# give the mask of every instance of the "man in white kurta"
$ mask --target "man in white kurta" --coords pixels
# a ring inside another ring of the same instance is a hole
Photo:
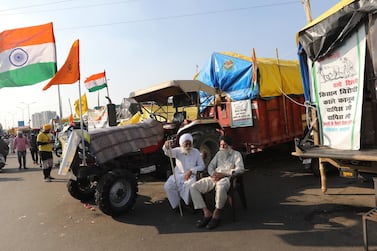
[[[193,184],[190,189],[190,192],[195,209],[202,209],[204,214],[203,219],[199,220],[196,225],[198,227],[205,227],[208,229],[216,228],[219,223],[220,217],[220,211],[224,206],[227,200],[227,194],[230,188],[230,177],[235,174],[244,172],[244,165],[241,153],[231,148],[232,142],[231,138],[224,136],[220,139],[220,149],[208,165],[208,171],[209,177],[203,178]],[[202,194],[209,192],[215,188],[215,208],[213,212],[209,210],[203,198]]]
[[[198,171],[202,171],[206,168],[202,158],[199,150],[193,147],[193,139],[191,134],[187,133],[182,135],[179,139],[180,147],[171,148],[169,141],[165,142],[163,149],[166,156],[174,158],[176,163],[174,170],[175,176],[171,175],[167,180],[164,185],[165,190],[170,204],[173,209],[177,209],[181,197],[187,206],[190,202],[190,196],[189,191],[190,187],[196,180],[196,175]],[[177,185],[175,182],[176,179]]]

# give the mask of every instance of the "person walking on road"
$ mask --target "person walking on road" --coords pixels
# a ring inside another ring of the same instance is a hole
[[[0,154],[3,155],[4,159],[5,163],[6,162],[8,153],[9,153],[9,148],[8,144],[4,141],[3,137],[0,137]]]
[[[203,218],[197,221],[196,226],[199,227],[205,227],[208,229],[212,229],[218,226],[220,219],[220,210],[224,207],[227,200],[227,194],[230,188],[230,178],[233,174],[244,172],[244,165],[241,153],[231,148],[232,142],[230,137],[226,136],[222,136],[220,140],[220,146],[219,150],[211,161],[208,166],[208,174],[211,176],[200,179],[190,187],[190,192],[195,209],[202,209],[203,213]],[[202,195],[212,190],[215,189],[215,208],[213,212],[208,209]]]
[[[37,141],[37,134],[36,136],[34,132],[30,134],[30,151],[32,158],[34,164],[38,164],[39,159],[38,156],[39,155]]]
[[[53,143],[54,143],[52,135],[50,132],[51,128],[52,128],[50,124],[45,124],[43,127],[42,131],[38,134],[37,139],[37,143],[39,150],[40,156],[42,163],[42,169],[44,177],[44,181],[47,182],[51,182],[51,179],[55,179],[54,178],[50,176],[53,164],[53,156],[52,152],[53,148]]]
[[[10,153],[15,153],[14,148],[14,138],[15,138],[13,134],[12,133],[9,137],[8,141],[8,145],[9,147]]]
[[[27,169],[26,164],[26,151],[29,145],[29,142],[27,138],[23,136],[23,132],[22,131],[18,131],[17,133],[17,137],[14,140],[14,148],[16,151],[19,164],[19,169],[23,168],[22,167],[22,165],[24,169]]]
[[[175,210],[179,207],[180,196],[183,199],[186,205],[189,205],[190,201],[189,191],[191,184],[196,181],[196,172],[205,170],[205,165],[198,149],[193,148],[193,139],[191,134],[187,133],[182,135],[179,139],[180,147],[176,147],[171,150],[170,141],[166,141],[163,148],[165,155],[176,159],[176,165],[174,169],[174,173],[168,178],[164,185],[165,190],[169,201],[172,208]]]

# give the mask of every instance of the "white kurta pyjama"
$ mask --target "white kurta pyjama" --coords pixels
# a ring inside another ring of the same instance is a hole
[[[171,153],[171,157],[176,159],[176,165],[174,170],[176,179],[177,181],[177,185],[175,183],[175,179],[173,175],[170,176],[165,183],[164,186],[169,202],[172,208],[176,208],[178,206],[180,198],[181,197],[188,206],[190,199],[190,194],[189,190],[191,185],[196,181],[196,172],[205,170],[205,165],[202,158],[200,153],[198,149],[193,148],[187,155],[182,152],[180,146],[172,149],[166,149],[164,144],[163,149],[165,155],[169,156],[169,153]],[[189,170],[193,171],[191,177],[186,181],[184,181],[184,173]],[[177,186],[179,193],[180,197],[178,195],[177,190]]]
[[[223,208],[226,202],[227,198],[227,194],[229,190],[230,186],[230,176],[235,173],[240,173],[244,172],[244,165],[241,153],[232,149],[231,149],[226,156],[223,156],[220,151],[217,153],[208,166],[208,172],[211,177],[214,172],[221,173],[225,174],[227,176],[216,182],[210,177],[203,178],[198,181],[191,186],[190,191],[191,196],[195,209],[201,209],[207,207],[204,201],[202,194],[206,193],[210,191],[215,188],[215,207],[219,209]]]

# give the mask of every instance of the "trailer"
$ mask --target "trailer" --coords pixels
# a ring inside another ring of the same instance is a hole
[[[214,88],[218,91],[217,97],[211,97],[207,102],[208,106],[203,109],[202,116],[215,118],[223,129],[225,133],[234,139],[234,148],[246,155],[261,151],[266,148],[289,142],[293,142],[294,138],[302,136],[306,125],[303,90],[301,81],[298,61],[264,58],[248,57],[233,52],[225,52],[221,53],[213,53],[210,59],[195,78]],[[201,98],[208,98],[203,92]]]

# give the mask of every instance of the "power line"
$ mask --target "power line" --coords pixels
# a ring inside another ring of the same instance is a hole
[[[212,15],[215,14],[231,12],[246,11],[244,10],[263,8],[274,7],[286,5],[296,4],[300,4],[302,3],[298,0],[292,0],[294,1],[279,2],[281,3],[266,4],[251,6],[247,7],[235,8],[219,10],[203,12],[192,13],[188,14],[174,15],[162,17],[149,18],[132,20],[127,21],[123,21],[108,23],[99,24],[91,25],[80,26],[61,28],[57,30],[67,30],[76,29],[93,28],[98,27],[115,25],[124,24],[139,23],[157,21],[165,20],[182,18],[198,16]]]
[[[50,3],[36,4],[30,5],[19,7],[12,8],[8,9],[0,10],[0,12],[4,12],[16,10],[23,9],[27,9],[31,8],[45,6],[50,5],[61,4],[59,3],[69,2],[73,0],[61,0],[63,1],[49,2]]]
[[[121,4],[123,4],[131,2],[140,1],[138,0],[127,0],[123,1],[109,2],[104,3],[94,4],[89,4],[78,6],[70,7],[55,9],[51,9],[35,11],[31,11],[14,13],[7,13],[1,15],[16,15],[32,13],[33,14],[37,13],[50,12],[54,12],[63,11],[67,10],[88,8],[92,7],[107,6]],[[66,0],[64,1],[60,1],[49,3],[33,5],[26,6],[13,8],[10,9],[0,10],[0,12],[6,12],[14,10],[25,9],[29,9],[31,8],[57,4],[71,1],[73,0]]]

